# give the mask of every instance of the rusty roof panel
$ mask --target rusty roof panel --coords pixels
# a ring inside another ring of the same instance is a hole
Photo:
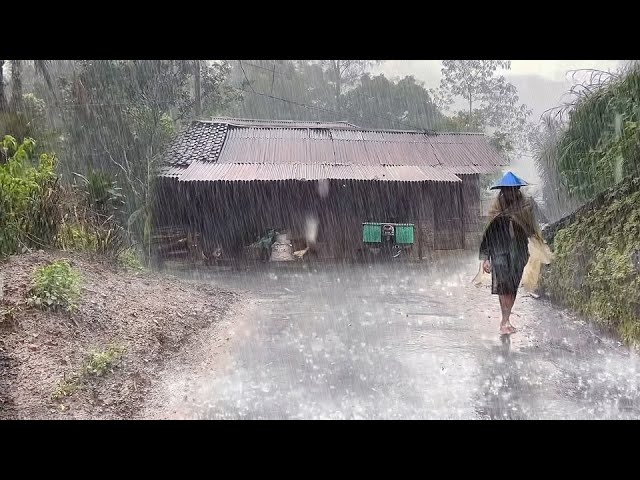
[[[465,144],[456,145],[450,144],[439,144],[435,146],[441,164],[452,166],[472,165],[481,166],[500,166],[509,165],[508,160],[500,155],[492,146],[486,142],[483,144],[479,143],[475,145]]]
[[[365,157],[371,165],[379,165],[392,164],[392,158],[388,150],[383,143],[379,142],[363,142],[365,147],[364,151]]]
[[[366,165],[367,163],[366,151],[364,149],[364,142],[352,141],[333,141],[334,155],[334,162],[331,163],[347,165],[353,164],[358,165]]]
[[[334,147],[334,143],[330,140],[310,140],[306,147],[308,147],[306,159],[304,163],[313,164],[311,163],[328,164],[336,164],[338,163],[335,158]]]
[[[418,143],[414,146],[416,146],[417,154],[419,159],[425,163],[419,163],[419,165],[440,166],[441,164],[436,153],[436,150],[433,144],[429,143]]]

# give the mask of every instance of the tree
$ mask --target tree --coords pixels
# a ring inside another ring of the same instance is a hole
[[[339,114],[342,113],[343,105],[343,96],[346,90],[354,86],[369,68],[379,62],[376,61],[361,60],[323,60],[319,62],[328,75],[328,79],[333,88],[335,101],[335,108]]]
[[[383,74],[373,77],[365,73],[361,78],[358,86],[347,92],[344,96],[344,115],[347,120],[362,127],[385,129],[415,129],[432,130],[441,129],[445,123],[445,119],[422,84],[418,83],[413,76],[408,76],[396,82],[389,80]]]
[[[202,101],[201,94],[201,61],[195,61],[194,96],[195,105],[194,112],[197,119],[201,114]]]
[[[238,102],[229,104],[228,115],[247,118],[285,120],[307,120],[311,119],[326,120],[335,119],[326,100],[331,98],[331,91],[327,97],[328,84],[325,80],[323,71],[320,66],[303,62],[272,60],[242,60],[233,62],[228,82],[242,94]]]
[[[11,83],[12,89],[10,105],[11,109],[16,112],[22,110],[22,95],[23,95],[21,74],[22,60],[11,60]]]
[[[44,151],[50,148],[48,140],[49,135],[43,132],[40,128],[42,119],[32,117],[34,103],[32,98],[28,98],[25,104],[24,85],[24,73],[25,67],[29,67],[32,73],[29,79],[39,76],[45,80],[48,92],[55,101],[55,93],[52,78],[49,71],[49,61],[36,61],[12,60],[8,62],[11,74],[9,82],[5,82],[2,67],[8,63],[2,59],[0,69],[0,134],[10,134],[18,138],[32,137],[36,136],[39,140],[38,149]],[[11,96],[8,101],[8,86],[11,91]],[[36,104],[40,100],[36,98]]]
[[[299,78],[300,86],[297,91],[300,93],[300,97],[304,103],[318,108],[317,112],[321,112],[318,116],[319,119],[323,117],[329,120],[340,120],[338,112],[334,113],[335,99],[335,90],[331,84],[328,73],[324,70],[322,65],[318,62],[298,61],[295,63]]]
[[[26,137],[20,144],[14,137],[6,135],[0,140],[0,155],[4,159],[0,166],[0,238],[0,256],[16,253],[27,248],[39,248],[50,245],[55,237],[59,220],[57,178],[55,170],[56,160],[54,155],[47,154],[37,155],[34,140]]]
[[[511,61],[487,60],[444,60],[439,94],[446,105],[452,104],[454,96],[462,96],[468,103],[468,115],[472,116],[474,103],[484,103],[494,99],[496,87],[500,80],[504,81],[504,77],[494,77],[495,71],[499,68],[510,69]]]
[[[234,62],[229,82],[241,89],[243,94],[240,102],[231,105],[228,115],[262,119],[335,121],[344,120],[367,128],[412,129],[442,129],[447,120],[440,112],[425,88],[412,77],[406,77],[398,81],[392,81],[381,75],[373,77],[366,72],[358,78],[351,77],[347,83],[351,89],[340,94],[342,106],[340,113],[335,109],[336,91],[331,72],[320,62],[298,61],[244,60]]]
[[[6,60],[0,60],[0,113],[7,111],[8,105],[5,93],[4,67]]]
[[[496,72],[499,68],[510,69],[510,61],[490,60],[444,60],[440,88],[435,94],[438,101],[445,108],[452,104],[456,97],[461,97],[467,105],[467,109],[456,112],[457,120],[471,130],[480,131],[494,130],[498,141],[504,148],[527,147],[529,126],[527,120],[532,111],[520,103],[516,87],[510,83],[501,75],[496,76]]]
[[[11,72],[11,101],[7,102],[5,87],[4,77],[2,68],[6,62],[5,60],[0,60],[0,91],[0,112],[11,112],[15,113],[21,111],[23,105],[22,100],[23,91],[22,72],[23,68],[27,61],[21,60],[10,60]],[[41,60],[32,61],[36,72],[40,74],[45,80],[52,93],[54,88],[51,76],[49,70],[49,61]]]
[[[197,105],[194,94],[196,66],[193,62],[160,60],[136,61],[83,60],[78,62],[78,68],[61,81],[63,92],[61,114],[64,127],[63,161],[61,166],[68,175],[72,172],[84,173],[102,170],[119,177],[127,201],[124,213],[135,236],[148,247],[149,243],[152,187],[160,152],[182,120],[193,117]],[[226,63],[199,62],[202,112],[214,113],[220,110],[226,103],[226,88],[223,84],[229,68]]]
[[[192,102],[185,105],[180,116],[175,119],[182,119],[188,116],[192,115],[197,118],[203,115],[208,116],[216,115],[237,97],[232,88],[224,82],[230,73],[231,68],[228,62],[213,62],[202,60],[196,60],[194,61],[180,61],[180,67],[185,75],[193,77],[193,95]],[[186,89],[191,93],[191,87],[187,86]]]

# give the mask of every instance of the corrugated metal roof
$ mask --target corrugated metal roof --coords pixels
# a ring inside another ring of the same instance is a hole
[[[484,135],[460,133],[431,134],[418,131],[362,130],[355,127],[333,128],[330,123],[247,120],[241,119],[219,119],[214,121],[194,121],[189,128],[177,138],[165,153],[166,164],[175,167],[187,167],[193,165],[195,171],[201,170],[200,163],[221,164],[268,164],[272,170],[278,164],[324,165],[379,166],[447,167],[449,174],[493,173],[509,163],[501,156]],[[187,176],[181,175],[181,179],[198,180],[192,173]],[[179,176],[174,170],[160,175]],[[276,174],[277,179],[282,179],[282,175]],[[353,170],[354,176],[359,171]]]
[[[495,166],[507,163],[484,139],[480,142],[474,140],[468,143],[459,140],[455,143],[431,142],[429,136],[414,134],[410,141],[400,141],[400,137],[392,138],[392,141],[364,140],[359,132],[342,131],[338,141],[333,130],[329,130],[324,138],[317,135],[310,139],[305,130],[280,129],[276,131],[267,129],[240,129],[230,128],[222,151],[217,161],[227,163],[329,163],[371,165],[389,164],[404,165],[482,165]],[[357,133],[360,138],[354,137],[352,133]],[[295,137],[290,132],[297,132]]]
[[[184,170],[179,180],[184,182],[193,181],[213,182],[218,181],[272,181],[295,180],[303,181],[328,180],[371,180],[409,182],[437,181],[442,182],[460,182],[460,178],[445,169],[422,166],[389,166],[349,165],[303,164],[284,163],[280,164],[265,164],[251,163],[237,164],[196,161]]]

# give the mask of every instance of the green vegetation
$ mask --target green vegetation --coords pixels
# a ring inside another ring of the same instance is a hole
[[[559,230],[554,239],[555,259],[543,276],[542,284],[553,299],[573,309],[594,319],[598,323],[619,333],[625,342],[636,344],[640,343],[640,184],[637,179],[628,179],[615,191],[600,196],[598,204],[584,211],[566,228]]]
[[[30,291],[28,301],[32,305],[36,306],[43,309],[73,311],[76,306],[75,302],[80,298],[80,278],[78,273],[74,271],[67,261],[63,260],[59,260],[48,265],[38,268],[35,273],[34,284]]]
[[[597,88],[587,88],[582,91],[569,114],[569,120],[567,128],[558,145],[559,150],[558,167],[564,177],[571,192],[583,199],[589,199],[619,181],[625,176],[640,171],[640,130],[637,125],[640,120],[640,70],[636,67],[623,74],[604,77],[599,76]]]
[[[56,160],[55,156],[43,153],[37,159],[35,153],[36,141],[27,137],[20,145],[12,136],[5,136],[0,145],[0,255],[10,255],[33,248],[41,248],[50,244],[57,233],[59,218],[57,207],[58,196],[57,177],[55,170]]]
[[[121,226],[124,217],[121,209],[125,203],[125,198],[120,188],[107,172],[99,171],[92,171],[87,176],[76,174],[80,182],[64,189],[64,201],[61,207],[64,213],[63,218],[56,241],[56,245],[63,250],[88,251],[101,254],[114,260],[118,260],[120,256],[131,245],[129,233]]]
[[[125,348],[111,345],[105,351],[93,351],[88,357],[83,368],[83,372],[85,375],[98,376],[102,376],[112,369],[113,364],[122,357]]]
[[[107,373],[112,371],[117,360],[121,359],[125,351],[124,347],[114,345],[110,345],[104,350],[99,350],[91,352],[86,358],[80,371],[72,374],[68,378],[67,376],[57,385],[52,394],[52,400],[58,400],[70,396],[77,391],[83,388],[88,379],[95,377],[102,377]]]
[[[574,88],[575,101],[567,106],[568,120],[547,118],[543,129],[535,142],[536,160],[545,184],[545,200],[552,209],[551,216],[556,219],[567,214],[581,204],[587,202],[558,226],[553,242],[555,249],[555,260],[543,275],[542,285],[553,299],[593,319],[599,324],[620,334],[624,342],[640,345],[640,127],[640,70],[635,66],[619,74],[593,73],[589,81]]]
[[[18,310],[19,312],[19,307],[15,306],[7,305],[0,302],[0,325],[4,322],[11,324],[15,321],[15,315]]]
[[[61,381],[56,387],[52,395],[52,400],[59,400],[65,397],[71,396],[75,392],[81,387],[80,382],[79,376],[75,375],[70,378],[66,378]]]
[[[135,248],[132,247],[125,250],[119,255],[118,259],[118,263],[122,266],[129,269],[139,271],[144,269],[144,267],[140,260],[140,258]]]
[[[629,176],[638,175],[640,170],[640,67],[634,66],[619,74],[608,74],[594,71],[589,81],[572,89],[575,99],[561,111],[560,121],[548,118],[545,126],[546,132],[539,132],[538,147],[536,151],[536,161],[545,181],[551,179],[547,201],[566,204],[568,198],[575,203],[587,201]],[[551,192],[559,192],[559,199],[552,198]]]

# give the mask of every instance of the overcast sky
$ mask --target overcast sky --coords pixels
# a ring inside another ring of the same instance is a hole
[[[538,118],[546,110],[560,104],[565,94],[575,82],[569,72],[573,70],[590,69],[596,69],[608,71],[616,70],[620,64],[620,60],[512,60],[511,70],[502,72],[517,88],[522,101],[534,110],[534,117]],[[376,68],[376,73],[383,73],[386,77],[391,77],[411,75],[424,82],[427,88],[436,88],[439,84],[441,76],[441,60],[394,60],[384,62]]]
[[[620,60],[512,60],[510,73],[514,75],[537,75],[552,81],[562,81],[566,79],[568,70],[589,69],[614,70],[620,64]],[[430,87],[435,87],[439,83],[441,66],[441,60],[393,60],[384,62],[378,69],[387,76],[406,75],[413,75],[426,83]]]

